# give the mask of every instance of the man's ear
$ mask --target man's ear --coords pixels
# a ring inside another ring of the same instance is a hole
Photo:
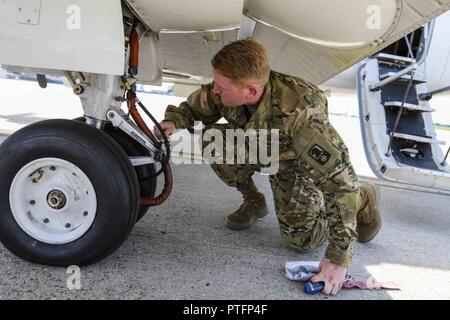
[[[258,89],[256,85],[251,83],[247,87],[248,92],[250,97],[255,97],[258,93]]]

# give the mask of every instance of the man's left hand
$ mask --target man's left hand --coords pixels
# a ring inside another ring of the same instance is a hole
[[[337,265],[325,259],[323,259],[320,263],[319,269],[319,273],[311,278],[311,282],[324,282],[325,284],[324,288],[322,292],[326,294],[336,295],[340,291],[345,280],[348,268],[343,266]]]

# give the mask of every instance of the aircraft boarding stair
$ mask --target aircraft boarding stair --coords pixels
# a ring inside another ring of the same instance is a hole
[[[428,51],[430,38],[433,30],[433,23],[430,23],[405,37],[406,50],[403,54],[396,48],[397,54],[393,54],[386,50],[374,55],[362,63],[358,71],[357,77],[361,124],[366,154],[371,168],[378,177],[389,181],[416,185],[424,187],[450,191],[450,168],[447,164],[440,145],[446,142],[436,140],[436,133],[431,115],[434,110],[430,107],[428,100],[420,98],[428,93],[426,78],[426,66],[425,62]]]

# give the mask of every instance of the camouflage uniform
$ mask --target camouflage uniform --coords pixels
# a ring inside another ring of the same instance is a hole
[[[279,129],[280,166],[278,172],[269,177],[274,199],[276,213],[284,245],[303,251],[311,250],[329,240],[325,257],[335,264],[349,266],[351,262],[351,242],[357,238],[356,227],[356,214],[361,205],[362,197],[358,181],[349,159],[348,151],[339,135],[329,122],[326,97],[320,89],[304,80],[272,71],[262,97],[253,114],[249,114],[246,106],[232,107],[224,107],[219,96],[212,92],[212,84],[206,85],[192,94],[179,107],[168,106],[165,115],[165,120],[173,122],[177,128],[193,127],[193,120],[201,120],[207,128],[215,128],[224,132],[225,128],[260,129]],[[242,165],[212,164],[213,171],[228,185],[234,187],[247,183],[255,171],[259,171],[261,167],[257,165]],[[228,124],[215,124],[222,116],[227,120]]]

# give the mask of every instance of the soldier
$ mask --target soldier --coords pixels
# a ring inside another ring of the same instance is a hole
[[[316,248],[329,240],[325,255],[320,264],[320,272],[311,281],[325,281],[324,293],[335,295],[342,287],[352,256],[352,242],[356,239],[362,242],[371,241],[381,228],[381,219],[378,209],[378,196],[375,187],[367,184],[360,186],[350,161],[348,151],[341,138],[329,122],[326,97],[320,89],[305,80],[271,71],[265,48],[254,40],[247,39],[233,42],[222,48],[212,59],[212,71],[214,82],[203,86],[177,107],[168,105],[161,127],[169,137],[176,128],[192,128],[194,120],[202,121],[206,129],[213,128],[224,132],[228,128],[257,129],[279,129],[279,170],[269,177],[282,238],[285,246],[305,252]],[[252,179],[253,172],[261,170],[261,165],[246,164],[211,164],[212,169],[225,183],[241,192],[244,200],[240,208],[226,218],[226,225],[232,229],[245,229],[250,227],[256,219],[264,217],[268,212],[264,195],[258,191]],[[222,116],[227,120],[227,124],[216,124]]]

